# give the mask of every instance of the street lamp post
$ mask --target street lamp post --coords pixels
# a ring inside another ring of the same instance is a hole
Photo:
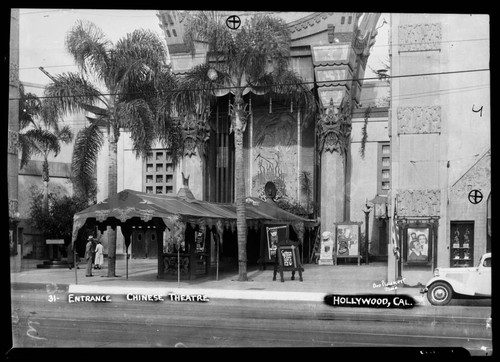
[[[364,207],[363,211],[365,214],[365,261],[368,266],[369,263],[369,215],[373,207],[373,203],[370,202],[369,203],[367,199],[365,203],[365,209]]]

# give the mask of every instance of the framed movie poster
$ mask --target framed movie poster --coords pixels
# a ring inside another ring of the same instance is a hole
[[[431,261],[430,256],[431,251],[430,240],[430,227],[408,227],[406,230],[405,241],[405,245],[404,262],[411,264],[426,264]]]
[[[361,259],[360,250],[360,222],[347,222],[345,223],[338,223],[336,226],[336,239],[335,258],[341,258],[339,257],[350,258],[358,258],[358,266],[360,263],[360,257]]]
[[[280,240],[284,240],[288,239],[288,225],[283,225],[285,226],[266,227],[267,245],[267,256],[269,261],[273,260],[276,255],[277,245]]]

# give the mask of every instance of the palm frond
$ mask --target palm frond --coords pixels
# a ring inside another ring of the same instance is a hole
[[[73,151],[72,160],[72,173],[73,179],[77,186],[84,190],[87,190],[89,185],[93,184],[92,180],[93,180],[95,173],[96,163],[99,151],[103,145],[104,137],[98,125],[92,124],[78,131]]]
[[[101,29],[92,22],[79,20],[73,28],[68,33],[65,40],[66,48],[73,57],[76,63],[83,72],[88,73],[91,69],[99,79],[104,80],[109,69],[109,52],[111,45],[110,41],[106,39]]]
[[[134,150],[137,157],[144,155],[144,157],[151,148],[156,136],[154,131],[155,129],[153,121],[153,113],[147,103],[144,99],[137,99],[121,103],[117,105],[117,113],[122,125],[130,130]]]
[[[21,82],[19,89],[20,90],[19,113],[19,126],[21,130],[25,128],[34,123],[34,119],[40,114],[41,108],[41,102],[39,98],[35,94],[29,93],[25,93],[24,88]]]
[[[46,128],[52,128],[57,132],[59,125],[59,123],[63,116],[63,111],[59,107],[59,101],[55,98],[46,98],[42,100],[42,104],[40,114],[40,122],[44,124]]]
[[[272,69],[276,74],[287,68],[290,55],[290,36],[288,27],[282,19],[270,16],[266,14],[253,16],[235,37],[235,43],[239,45],[232,57],[231,62],[235,64],[235,67],[244,71],[249,82],[256,80],[263,76]]]
[[[184,153],[184,139],[182,133],[181,125],[178,120],[160,115],[157,120],[156,125],[156,135],[159,142],[166,148],[170,150],[171,158],[174,168],[182,158]]]
[[[231,31],[225,24],[225,18],[221,16],[219,12],[215,11],[200,11],[192,13],[190,12],[185,12],[186,18],[184,21],[186,25],[184,32],[184,41],[187,45],[193,56],[195,52],[195,41],[206,43],[208,46],[208,51],[214,54],[224,56],[228,56],[234,44],[234,40],[232,36]]]
[[[28,137],[23,134],[24,133],[19,133],[18,143],[18,147],[21,153],[20,168],[21,169],[25,167],[30,160],[32,156],[33,153],[32,148],[32,144]]]
[[[60,151],[60,146],[58,138],[55,134],[45,129],[36,128],[25,131],[23,134],[27,141],[30,142],[30,146],[31,154],[35,154],[44,155],[47,153],[52,152],[57,156]]]
[[[118,41],[114,50],[113,57],[113,72],[112,77],[119,90],[127,90],[130,86],[139,81],[147,81],[153,79],[156,74],[160,73],[161,69],[166,63],[166,45],[157,34],[149,30],[140,29],[134,31]]]
[[[66,143],[66,144],[70,143],[73,139],[73,132],[71,128],[67,125],[66,125],[61,128],[59,128],[56,135],[60,141]]]
[[[179,80],[174,99],[175,109],[179,115],[186,114],[201,114],[205,112],[215,100],[215,91],[220,88],[225,87],[228,83],[228,75],[223,72],[217,72],[217,79],[211,80],[208,76],[208,72],[212,65],[205,63],[194,67],[190,70]]]
[[[46,86],[45,91],[45,96],[53,98],[54,106],[63,113],[69,113],[79,111],[85,111],[85,105],[97,105],[100,101],[106,104],[105,99],[101,92],[83,77],[78,74],[69,72],[54,76],[54,82]]]

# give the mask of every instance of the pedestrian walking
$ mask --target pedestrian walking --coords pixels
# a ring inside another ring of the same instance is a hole
[[[92,277],[92,266],[94,254],[95,247],[94,244],[94,240],[93,236],[88,236],[88,241],[86,245],[85,257],[87,265],[86,270],[86,277]]]
[[[103,246],[100,241],[101,240],[97,240],[96,250],[95,255],[95,262],[94,269],[101,269],[101,267],[104,261],[103,256]]]

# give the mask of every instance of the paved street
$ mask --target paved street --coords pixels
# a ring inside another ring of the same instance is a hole
[[[491,307],[485,303],[473,305],[453,305],[445,307],[419,306],[412,309],[399,309],[383,310],[368,308],[336,308],[316,302],[274,301],[215,299],[205,303],[165,301],[159,302],[127,302],[125,295],[113,295],[111,303],[68,303],[68,292],[57,292],[53,294],[38,290],[12,290],[12,314],[14,347],[238,347],[434,347],[466,347],[472,354],[485,355],[481,347],[492,348],[491,329],[486,329],[486,319],[491,313]],[[57,300],[52,301],[51,295],[56,295]]]

